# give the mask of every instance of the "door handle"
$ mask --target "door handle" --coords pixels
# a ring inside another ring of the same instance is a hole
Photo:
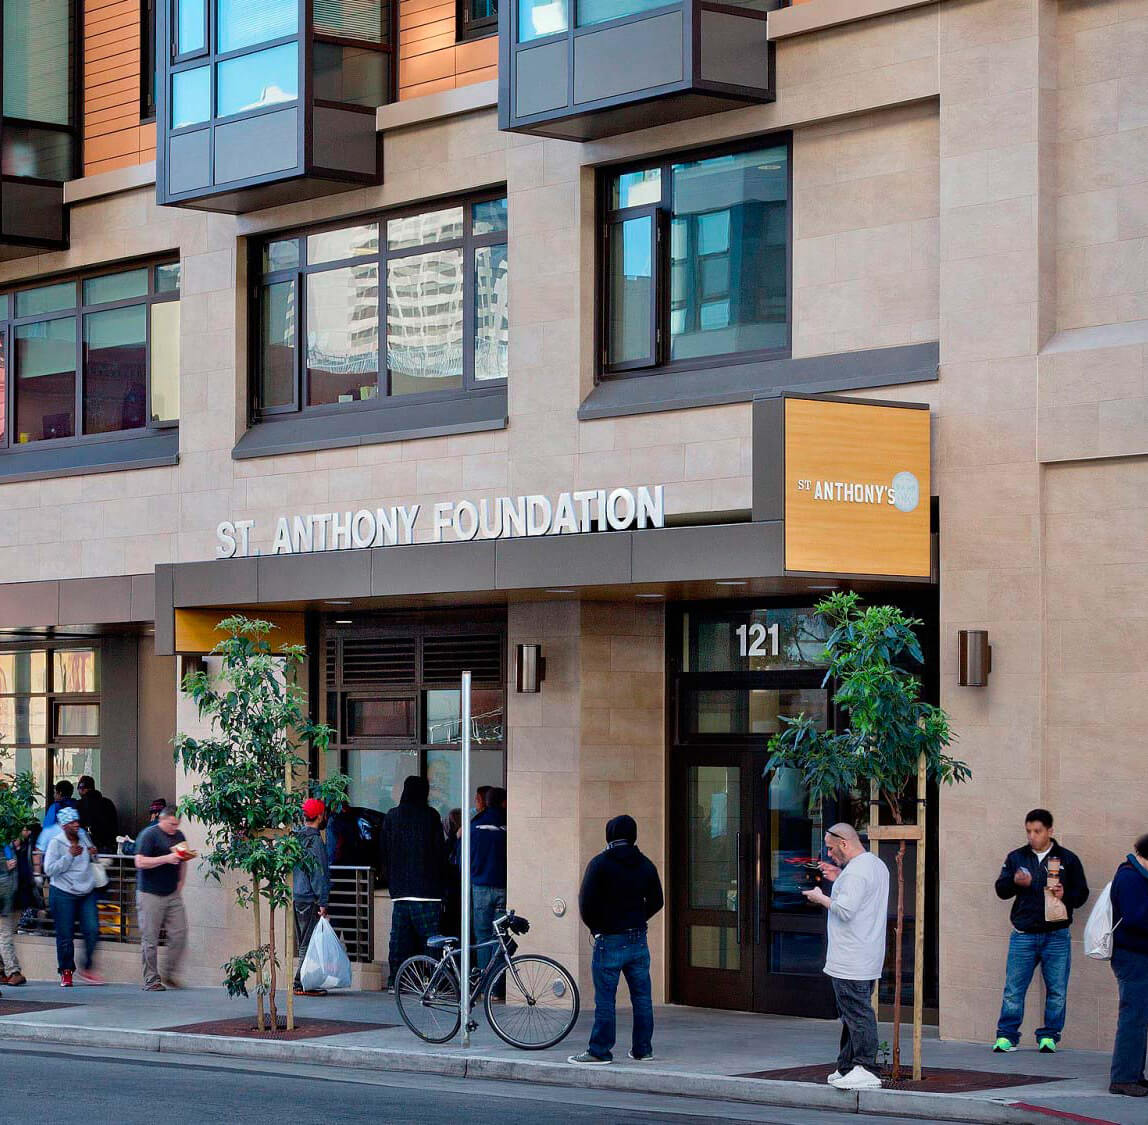
[[[736,834],[736,882],[735,886],[736,906],[736,943],[740,946],[742,939],[742,834],[739,830]]]
[[[764,884],[764,874],[762,860],[762,833],[758,831],[755,835],[755,896],[754,919],[754,946],[760,946],[762,939],[761,935],[762,915],[764,904],[758,896],[764,897],[763,892]]]

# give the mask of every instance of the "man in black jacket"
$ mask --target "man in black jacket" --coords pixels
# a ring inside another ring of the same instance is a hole
[[[117,848],[118,816],[115,804],[99,791],[92,776],[86,775],[79,778],[77,785],[79,796],[78,809],[80,813],[81,823],[88,831],[100,853],[105,854],[115,854]]]
[[[652,1061],[653,1005],[647,930],[647,923],[664,905],[662,886],[655,865],[636,847],[637,829],[634,818],[623,814],[610,820],[606,827],[607,849],[590,861],[583,878],[579,898],[580,916],[595,938],[591,969],[595,991],[595,1019],[587,1051],[569,1058],[570,1062],[596,1066],[612,1062],[612,1051],[616,1037],[616,993],[620,974],[626,977],[633,1010],[632,1046],[628,1056],[635,1061]]]
[[[1034,809],[1024,817],[1028,844],[1009,853],[994,886],[1001,900],[1014,899],[1010,914],[1012,924],[1002,1005],[993,1051],[1014,1052],[1019,1041],[1026,995],[1037,965],[1041,967],[1046,990],[1044,1024],[1035,1031],[1040,1052],[1055,1052],[1065,1021],[1071,943],[1069,930],[1073,913],[1087,901],[1089,890],[1080,860],[1052,837],[1053,814],[1044,809]],[[1064,904],[1066,917],[1059,920],[1046,920],[1046,887],[1053,898]],[[1049,880],[1049,863],[1059,864],[1059,879]]]
[[[406,778],[400,802],[385,815],[380,834],[380,849],[383,868],[387,873],[392,906],[392,917],[389,952],[389,987],[393,988],[398,969],[405,959],[425,949],[427,939],[439,932],[447,863],[447,845],[438,813],[428,805],[429,785],[425,778],[413,775]]]

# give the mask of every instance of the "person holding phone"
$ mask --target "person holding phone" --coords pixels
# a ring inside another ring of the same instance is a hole
[[[81,980],[94,986],[106,983],[94,969],[94,958],[98,937],[98,909],[96,883],[93,863],[98,852],[90,837],[81,827],[79,813],[75,808],[64,807],[57,812],[56,823],[62,831],[51,839],[44,854],[43,868],[50,881],[49,903],[55,926],[58,968],[61,987],[72,988],[75,970],[74,927],[79,919],[84,942],[84,965],[79,971]]]

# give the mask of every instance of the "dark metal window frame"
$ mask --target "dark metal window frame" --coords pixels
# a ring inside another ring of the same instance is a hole
[[[249,275],[257,279],[251,289],[249,336],[256,344],[250,350],[249,393],[249,416],[252,423],[283,416],[317,417],[348,414],[353,411],[386,410],[415,403],[450,402],[494,392],[505,392],[508,379],[476,380],[474,376],[475,307],[475,255],[480,248],[507,244],[509,256],[509,228],[478,235],[473,234],[473,211],[474,205],[506,198],[505,188],[366,214],[316,226],[274,233],[250,241]],[[461,248],[464,260],[463,289],[463,388],[394,396],[391,392],[387,353],[387,266],[390,261]],[[374,398],[350,403],[307,406],[309,384],[305,352],[306,330],[306,279],[312,275],[364,264],[376,266],[378,273],[378,393]],[[272,284],[294,281],[297,311],[294,328],[294,399],[290,405],[263,407],[260,402],[263,367],[262,313],[265,290]],[[396,219],[462,207],[463,237],[388,251],[386,244],[386,222]],[[306,258],[307,237],[375,222],[379,227],[378,250],[373,254],[309,265]],[[293,240],[298,241],[299,265],[289,269],[263,272],[263,250],[269,243]]]
[[[651,155],[600,168],[597,177],[597,245],[595,289],[599,312],[595,319],[595,381],[694,371],[789,358],[792,346],[793,267],[793,133],[784,132],[745,139],[734,143]],[[747,152],[784,144],[787,156],[786,343],[784,347],[695,357],[681,360],[670,360],[672,165]],[[650,330],[651,358],[611,364],[609,360],[610,272],[611,226],[647,215],[653,216],[653,297]],[[611,207],[611,186],[621,175],[658,167],[661,174],[661,200],[657,203],[624,208]]]
[[[157,51],[157,0],[140,0],[141,35],[140,40],[141,69],[140,76],[140,110],[141,122],[151,122],[156,119],[158,58]]]
[[[456,0],[456,40],[460,42],[471,41],[496,35],[498,31],[498,7],[500,0],[494,0],[493,13],[489,16],[475,19],[470,17],[470,0]],[[501,0],[501,2],[516,3],[516,0]]]
[[[137,438],[142,435],[179,427],[178,419],[152,422],[152,347],[150,310],[145,319],[146,374],[147,386],[145,413],[148,420],[143,427],[91,434],[83,434],[85,367],[84,323],[89,314],[142,305],[149,310],[153,305],[180,301],[180,290],[157,291],[156,268],[179,263],[178,257],[166,256],[110,266],[93,267],[77,273],[37,277],[34,284],[24,284],[0,291],[0,297],[8,298],[8,316],[0,319],[0,341],[5,363],[4,407],[5,426],[0,438],[0,454]],[[17,391],[20,375],[14,348],[16,328],[74,317],[76,323],[75,410],[75,432],[71,437],[49,438],[23,443],[13,440],[18,434]],[[99,303],[85,303],[83,291],[84,282],[95,278],[133,272],[140,269],[148,270],[148,292],[143,296]],[[67,283],[75,285],[76,303],[65,309],[24,316],[16,316],[16,300],[19,293]]]

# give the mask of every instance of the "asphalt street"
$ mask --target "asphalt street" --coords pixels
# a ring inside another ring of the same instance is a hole
[[[533,1120],[612,1123],[635,1122],[694,1123],[708,1121],[763,1123],[767,1125],[895,1125],[895,1119],[755,1106],[726,1102],[585,1090],[402,1073],[353,1072],[324,1067],[259,1065],[227,1060],[6,1043],[0,1045],[4,1095],[0,1102],[0,1124],[44,1120],[45,1105],[55,1104],[70,1121],[124,1125],[191,1125],[241,1122],[245,1125],[289,1125],[294,1122],[336,1121],[343,1125],[389,1122],[436,1122],[466,1120],[467,1125],[496,1125]]]

